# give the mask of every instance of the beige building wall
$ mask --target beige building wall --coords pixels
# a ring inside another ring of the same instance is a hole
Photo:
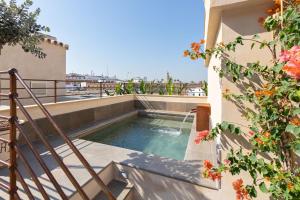
[[[21,76],[25,79],[32,79],[55,80],[65,80],[66,72],[66,52],[68,48],[68,45],[58,42],[53,38],[51,39],[47,38],[41,42],[40,46],[47,55],[45,59],[40,59],[32,54],[24,52],[20,45],[14,46],[6,46],[1,50],[0,61],[0,70],[6,70],[12,68],[16,68]],[[33,82],[27,81],[26,82],[29,86],[32,85],[32,87],[46,87],[49,89],[43,90],[34,90],[40,96],[54,96],[54,90],[50,88],[54,88],[54,81],[31,81]],[[1,75],[1,87],[3,94],[7,91],[3,89],[8,87],[8,81],[2,79],[9,77],[6,75]],[[18,90],[19,96],[24,97],[28,96],[23,90]],[[44,102],[51,102],[55,98],[40,98]],[[65,83],[59,83],[56,87],[63,87]],[[63,94],[65,90],[58,90],[58,94]],[[32,102],[23,100],[24,103],[29,104]],[[2,101],[1,104],[7,103],[7,101]]]
[[[218,59],[214,57],[212,57],[210,63],[208,67],[208,102],[210,103],[211,107],[211,124],[214,125],[221,122],[222,118],[222,81],[219,77],[218,73],[214,70],[214,66],[221,66],[221,60]],[[222,26],[221,23],[217,32],[217,43],[221,42],[222,40]]]
[[[272,5],[272,0],[205,0],[206,12],[206,17],[205,38],[207,41],[206,47],[211,48],[216,44],[220,42],[227,43],[233,41],[236,37],[241,36],[249,38],[256,34],[260,36],[262,40],[268,40],[272,39],[272,35],[264,30],[262,26],[258,22],[258,18],[266,15],[264,11]],[[230,77],[219,78],[212,67],[222,68],[222,61],[213,57],[205,61],[208,68],[208,101],[212,106],[211,123],[212,127],[221,121],[231,122],[240,125],[246,132],[248,123],[243,116],[243,109],[236,103],[229,101],[222,97],[222,93],[227,89],[231,92],[236,94],[240,94],[246,91],[247,87],[255,87],[263,85],[258,76],[252,80],[244,79],[243,84],[237,87],[235,83],[232,82]],[[259,61],[265,64],[271,60],[271,54],[265,50],[259,50],[257,46],[250,50],[251,43],[246,42],[244,46],[236,48],[236,53],[231,55],[234,61],[240,64],[247,65],[247,63]],[[248,142],[249,138],[245,137],[239,137],[223,134],[219,141],[222,150],[221,156],[223,160],[231,148],[237,149],[241,148],[249,150],[251,146]],[[220,200],[225,194],[227,199],[235,199],[235,194],[231,183],[238,178],[242,177],[246,182],[251,184],[251,179],[245,172],[235,177],[227,174],[222,178],[220,193]],[[268,197],[260,192],[258,188],[259,195],[259,199],[268,199]]]

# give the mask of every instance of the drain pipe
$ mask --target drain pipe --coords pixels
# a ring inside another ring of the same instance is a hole
[[[219,167],[222,163],[222,156],[221,141],[221,136],[219,135],[218,137],[217,135],[216,144],[217,142],[216,147],[217,163],[217,164]],[[217,182],[217,188],[220,189],[221,189],[221,180],[220,178]]]

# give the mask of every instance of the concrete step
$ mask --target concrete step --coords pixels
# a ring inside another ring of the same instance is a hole
[[[122,181],[116,180],[112,180],[108,185],[109,188],[113,194],[117,199],[118,200],[133,200],[132,195],[133,190],[133,186],[131,183],[127,183]],[[107,200],[107,198],[103,192],[101,192],[92,200]]]
[[[98,174],[106,185],[107,185],[117,199],[118,200],[132,200],[133,184],[131,184],[127,177],[126,173],[121,171],[115,164],[114,162],[111,162],[101,170]],[[95,181],[95,180],[91,178],[83,187],[83,188],[91,199],[98,200],[98,199],[103,200],[107,199],[106,195],[103,192],[99,186]],[[80,198],[78,193],[77,192],[69,199],[71,200],[75,200]]]
[[[73,175],[90,199],[92,199],[101,192],[101,189],[94,179],[90,175],[80,162],[72,152],[67,145],[60,141],[48,139],[52,145],[60,156]],[[115,168],[115,164],[108,159],[103,159],[99,158],[98,154],[109,153],[104,151],[98,150],[93,148],[90,142],[82,140],[73,140],[74,143],[84,156],[105,184],[109,184],[113,180],[124,181],[117,169]],[[72,184],[44,146],[39,143],[35,143],[35,149],[39,151],[42,158],[61,187],[69,200],[75,200],[82,199]],[[21,148],[31,166],[50,198],[54,200],[60,200],[61,198],[45,173],[27,147]],[[23,164],[18,158],[18,167],[35,199],[42,200],[43,198],[35,184],[25,169]],[[7,184],[9,183],[9,175],[7,167],[0,169],[0,182]],[[28,198],[21,184],[18,181],[18,192],[22,200],[27,200]],[[4,200],[9,199],[8,193],[0,188],[0,200]]]

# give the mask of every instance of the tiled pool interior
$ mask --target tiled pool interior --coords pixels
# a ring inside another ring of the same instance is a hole
[[[129,149],[140,151],[145,153],[152,154],[179,160],[183,160],[184,158],[191,129],[192,123],[192,119],[190,118],[184,122],[183,121],[184,117],[175,116],[155,115],[153,116],[136,116],[111,125],[103,129],[94,132],[83,138],[83,139]]]

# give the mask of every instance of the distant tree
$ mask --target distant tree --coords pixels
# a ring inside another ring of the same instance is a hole
[[[206,96],[208,95],[208,85],[207,81],[203,80],[205,81],[201,81],[200,86],[203,91],[204,91]]]
[[[142,80],[139,87],[141,93],[144,94],[146,93],[146,85],[144,81],[145,80]]]
[[[124,90],[126,94],[132,94],[134,91],[134,86],[133,79],[129,80],[127,84],[124,84]]]
[[[184,83],[180,81],[179,82],[177,89],[177,93],[178,95],[182,95],[183,90],[186,89],[188,84],[186,83]]]
[[[168,94],[169,95],[173,95],[174,89],[174,85],[173,80],[169,75],[168,78],[166,85],[166,90]]]
[[[29,10],[33,3],[31,0],[25,0],[22,4],[18,5],[15,0],[10,0],[8,4],[5,0],[0,0],[0,55],[1,51],[5,45],[14,46],[18,44],[22,47],[25,52],[29,52],[36,56],[40,58],[45,58],[46,54],[42,52],[42,49],[38,46],[40,42],[43,37],[43,32],[50,32],[48,27],[37,24],[37,18],[40,13],[40,9],[39,8],[33,11]]]
[[[153,94],[154,92],[155,81],[153,81],[155,80],[151,81],[145,84],[146,93]]]

